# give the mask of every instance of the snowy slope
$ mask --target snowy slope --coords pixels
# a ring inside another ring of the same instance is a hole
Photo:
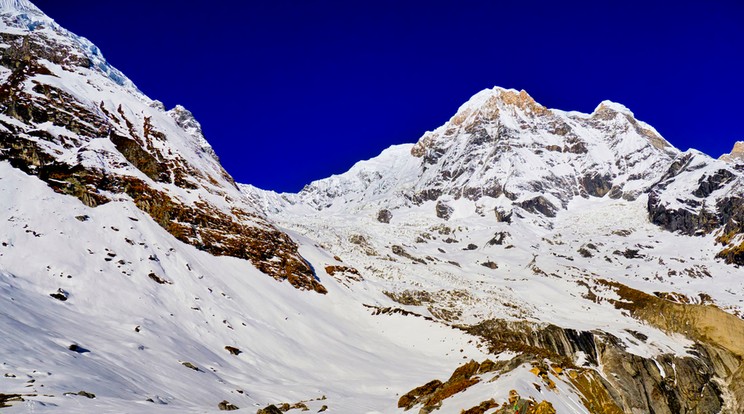
[[[417,144],[395,146],[339,175],[310,184],[300,194],[278,194],[234,183],[213,152],[192,115],[183,106],[166,111],[162,104],[143,95],[125,76],[108,65],[94,44],[61,28],[26,0],[0,0],[0,310],[0,409],[10,412],[110,413],[129,412],[215,412],[231,404],[250,414],[270,404],[288,403],[287,409],[350,413],[401,413],[406,409],[455,413],[489,402],[491,414],[512,389],[561,413],[738,413],[744,403],[744,325],[741,320],[744,293],[735,248],[722,257],[720,245],[741,243],[742,170],[698,153],[681,153],[622,105],[603,101],[591,115],[544,108],[523,92],[496,88],[477,93],[446,125],[425,134]]]
[[[0,162],[1,218],[3,225],[0,280],[3,313],[0,352],[3,392],[37,395],[7,411],[17,412],[58,410],[62,412],[152,412],[157,409],[172,412],[213,412],[224,398],[242,408],[328,397],[323,402],[337,412],[391,412],[395,393],[406,390],[410,385],[443,373],[462,359],[461,348],[472,358],[482,356],[462,335],[452,335],[450,329],[418,318],[376,317],[329,278],[324,281],[330,290],[327,296],[305,294],[261,276],[247,261],[209,255],[174,239],[130,202],[120,202],[90,209],[71,197],[56,194],[40,181]],[[302,251],[318,263],[333,259],[309,245]],[[96,394],[96,400],[62,394],[82,390]],[[79,354],[67,348],[74,343],[90,351]],[[233,357],[224,346],[238,347],[243,353]],[[49,295],[61,291],[68,297],[64,302]],[[148,277],[150,273],[167,282],[162,285]],[[181,362],[190,362],[201,371],[187,369]],[[369,304],[380,303],[372,297]]]
[[[166,112],[161,104],[142,95],[126,77],[108,65],[93,44],[64,30],[25,0],[1,3],[3,47],[0,184],[0,220],[3,224],[0,258],[0,285],[3,307],[0,358],[3,370],[1,401],[11,398],[9,412],[212,412],[223,399],[249,412],[270,404],[304,402],[316,411],[326,404],[330,412],[398,412],[397,397],[419,383],[445,376],[465,358],[485,359],[476,338],[440,322],[393,313],[375,315],[375,309],[395,306],[374,280],[349,289],[350,279],[332,277],[324,266],[341,264],[302,235],[268,237],[280,234],[237,189],[202,136],[198,122],[181,106]],[[295,256],[312,265],[326,295],[307,294],[263,276],[273,262],[283,267]],[[267,256],[265,262],[232,257],[224,240],[239,236]],[[208,253],[214,246],[223,248],[219,257]],[[204,240],[221,232],[225,238]],[[205,215],[224,219],[213,223]]]

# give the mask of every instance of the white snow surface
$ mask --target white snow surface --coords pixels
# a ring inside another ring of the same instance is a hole
[[[4,11],[17,12],[29,12],[40,13],[40,10],[29,1],[27,0],[0,0],[0,10]]]
[[[265,276],[245,260],[213,256],[178,241],[122,194],[96,209],[54,192],[39,179],[0,161],[0,391],[23,394],[26,402],[14,403],[6,412],[118,413],[123,412],[213,413],[224,399],[250,413],[269,404],[305,402],[315,412],[326,404],[332,413],[399,413],[399,396],[436,378],[444,380],[467,360],[508,359],[511,354],[489,355],[478,339],[452,327],[497,317],[617,335],[631,353],[651,358],[662,353],[686,354],[691,342],[636,321],[612,306],[615,293],[594,283],[600,278],[614,280],[647,292],[679,292],[694,299],[705,293],[728,312],[741,313],[744,295],[739,270],[715,260],[714,236],[689,237],[662,231],[646,219],[647,189],[661,179],[672,161],[684,156],[623,106],[606,100],[591,115],[543,108],[523,92],[496,88],[477,93],[446,125],[425,134],[417,144],[393,146],[374,159],[358,163],[348,172],[309,184],[300,194],[277,194],[246,185],[236,188],[205,140],[198,121],[182,106],[169,111],[143,94],[122,74],[110,66],[92,43],[64,30],[25,0],[0,0],[0,30],[7,33],[43,35],[92,60],[91,68],[70,68],[43,61],[53,75],[33,75],[32,80],[60,89],[89,110],[128,118],[140,136],[146,119],[168,138],[152,143],[168,159],[196,172],[196,190],[153,181],[131,165],[103,132],[100,136],[76,136],[81,145],[70,148],[28,135],[59,161],[137,178],[185,203],[207,202],[228,214],[234,207],[263,213],[294,239],[329,293],[303,292]],[[502,402],[510,389],[553,404],[559,413],[587,413],[571,384],[556,376],[557,391],[535,389],[538,379],[525,366],[483,382],[445,401],[440,413],[457,413],[492,397]],[[671,204],[699,180],[727,167],[694,153],[685,178],[669,180],[663,201]],[[601,177],[618,197],[588,195],[581,182]],[[397,303],[389,297],[402,292],[427,292],[433,300],[411,305]],[[541,196],[554,207],[555,218],[528,211],[527,203]],[[33,126],[56,137],[71,136],[67,129],[46,122]],[[740,193],[740,180],[714,193],[715,199]],[[375,314],[375,308],[399,308],[421,315]],[[328,266],[352,266],[362,277],[346,272],[329,274]],[[1,121],[24,129],[27,125],[3,114]],[[449,218],[438,217],[437,204],[448,206]],[[380,210],[389,210],[390,223],[378,221]],[[497,221],[495,211],[512,217],[511,223]],[[109,127],[125,135],[123,123],[110,122]],[[587,300],[588,286],[603,300]],[[637,250],[641,256],[627,259],[621,252]],[[67,393],[94,392],[94,400]],[[242,353],[233,356],[225,347],[237,347]],[[11,73],[2,70],[0,80],[5,81]],[[22,87],[34,94],[32,81]],[[642,342],[631,331],[647,336]],[[578,366],[587,362],[577,354]]]
[[[0,220],[3,224],[0,253],[0,286],[3,314],[0,320],[0,372],[14,376],[0,378],[4,392],[39,393],[27,402],[15,405],[8,412],[59,410],[65,412],[211,412],[223,398],[243,408],[328,397],[310,406],[330,405],[334,412],[395,412],[396,395],[436,377],[445,377],[466,357],[480,359],[486,357],[463,335],[444,325],[417,318],[398,316],[374,316],[362,305],[386,303],[386,298],[375,289],[366,289],[354,296],[329,276],[320,276],[330,292],[326,295],[302,292],[263,275],[245,261],[210,255],[180,243],[129,202],[115,202],[96,208],[86,207],[74,198],[58,195],[40,181],[0,162]],[[302,254],[317,265],[334,260],[299,236],[304,243]],[[96,394],[96,400],[62,394],[82,390]],[[69,296],[65,303],[48,296],[62,289]],[[67,349],[74,343],[90,351],[80,354]],[[223,347],[235,346],[243,352],[234,357]],[[169,283],[159,284],[147,277],[152,272]],[[200,368],[199,373],[180,364],[187,361]],[[88,216],[83,222],[75,217]]]

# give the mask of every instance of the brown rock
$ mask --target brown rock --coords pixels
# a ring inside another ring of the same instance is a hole
[[[739,141],[735,143],[731,153],[722,155],[720,158],[721,160],[732,163],[744,163],[744,141]]]
[[[238,355],[243,352],[239,349],[235,347],[231,346],[225,346],[225,349],[233,355]]]
[[[225,400],[221,401],[218,405],[219,410],[224,411],[230,411],[237,410],[240,408],[233,404],[232,404]]]
[[[259,409],[256,414],[283,414],[283,412],[278,408],[274,405],[269,405],[263,409]]]

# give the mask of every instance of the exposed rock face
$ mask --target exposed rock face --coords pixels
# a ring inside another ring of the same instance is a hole
[[[653,360],[637,356],[624,351],[617,344],[600,343],[599,354],[603,369],[606,374],[605,379],[616,391],[625,412],[650,412],[670,414],[679,413],[718,413],[724,404],[719,387],[713,380],[717,375],[710,364],[710,356],[701,353],[699,358],[690,357],[682,358],[671,355],[664,355]]]
[[[581,177],[581,184],[584,191],[588,194],[595,197],[604,197],[612,188],[612,178],[609,174],[601,175],[597,173],[591,173]]]
[[[176,238],[216,255],[227,255],[250,260],[259,269],[277,279],[286,280],[298,288],[325,292],[325,288],[318,282],[311,267],[300,255],[294,242],[265,219],[242,195],[229,175],[221,166],[201,134],[201,128],[188,111],[179,107],[167,113],[141,94],[126,78],[107,64],[92,45],[62,29],[37,10],[23,17],[39,24],[16,20],[15,14],[2,16],[6,24],[17,29],[11,33],[0,33],[0,65],[4,71],[0,86],[0,159],[47,182],[55,191],[76,197],[89,206],[97,206],[123,197],[130,199]]]
[[[528,322],[516,321],[512,322],[500,320],[488,320],[472,326],[462,328],[468,332],[485,339],[492,351],[497,353],[509,350],[526,353],[537,356],[551,357],[559,357],[565,365],[572,366],[580,351],[586,356],[588,363],[597,364],[597,355],[595,337],[591,332],[581,332],[570,329],[564,329],[554,325],[541,326]]]
[[[498,222],[512,223],[511,222],[512,216],[512,212],[506,212],[495,207],[494,211],[497,223]]]
[[[283,414],[281,410],[274,405],[270,405],[262,409],[259,409],[256,414]]]
[[[669,231],[678,232],[689,235],[702,235],[715,233],[719,236],[717,241],[725,247],[718,255],[728,263],[744,265],[741,246],[744,241],[744,174],[729,164],[711,159],[699,153],[689,152],[678,157],[670,166],[659,182],[650,188],[648,202],[649,217],[651,221]]]
[[[734,244],[725,248],[718,253],[716,257],[724,259],[726,263],[733,264],[740,266],[744,265],[744,242],[741,242],[739,245]]]
[[[461,412],[461,414],[482,414],[489,410],[493,408],[498,408],[499,404],[493,399],[492,399],[481,402],[478,406],[470,408]]]
[[[220,411],[232,411],[240,409],[236,405],[232,404],[225,400],[224,400],[218,404],[218,407]]]
[[[527,211],[533,213],[539,213],[547,217],[555,217],[557,209],[555,205],[554,205],[543,196],[539,196],[519,203],[517,205]]]
[[[378,221],[382,223],[389,224],[391,219],[392,219],[393,215],[391,211],[387,209],[382,209],[378,212],[377,219]]]
[[[25,401],[20,394],[8,394],[0,393],[0,408],[4,408],[11,407],[10,403],[17,402],[21,402]]]
[[[527,358],[519,356],[509,361],[499,361],[495,362],[487,359],[481,363],[472,360],[456,369],[447,381],[433,380],[404,394],[398,401],[398,407],[403,408],[407,411],[419,405],[421,406],[419,413],[430,413],[442,409],[444,402],[454,396],[481,382],[485,382],[489,376],[494,380],[500,375],[507,374],[523,364]],[[526,407],[526,414],[557,414],[550,402],[546,401],[537,402],[533,400],[521,399],[521,403]],[[492,409],[501,407],[494,398],[482,402],[476,406],[466,409],[460,409],[460,414],[483,414]],[[497,412],[506,409],[509,413],[512,405],[507,402]],[[447,407],[449,412],[454,412],[451,407]]]
[[[434,409],[441,406],[442,401],[456,394],[481,381],[473,376],[478,373],[481,365],[475,361],[471,361],[456,369],[448,380],[444,383],[438,380],[434,380],[403,395],[399,400],[398,407],[408,410],[414,406],[419,404],[423,405],[424,409]]]
[[[448,220],[451,216],[454,209],[444,201],[441,200],[437,202],[436,207],[436,216],[445,220]]]
[[[676,365],[679,376],[679,384],[689,390],[696,390],[696,395],[701,397],[700,401],[695,400],[680,404],[693,412],[714,412],[695,408],[696,402],[705,406],[713,404],[706,395],[710,396],[710,391],[701,386],[699,380],[708,379],[708,389],[719,387],[727,388],[726,394],[733,398],[735,407],[741,407],[744,402],[744,384],[740,381],[744,376],[744,366],[741,361],[744,356],[744,321],[713,306],[682,304],[668,301],[613,282],[605,282],[606,286],[611,286],[622,299],[614,303],[617,308],[627,310],[637,317],[665,331],[682,334],[697,342],[696,350],[697,358],[693,358],[685,363],[689,368],[685,371],[679,371],[680,365]]]
[[[539,361],[546,358],[565,367],[579,370],[571,378],[578,390],[584,394],[585,404],[594,413],[629,412],[682,413],[718,413],[723,406],[722,390],[715,380],[723,380],[731,374],[724,369],[718,370],[720,354],[708,354],[706,345],[699,345],[696,349],[696,356],[681,357],[669,354],[654,359],[644,358],[627,352],[623,343],[611,335],[580,332],[551,325],[541,326],[526,322],[511,322],[491,320],[465,329],[469,332],[485,338],[492,350],[498,352],[509,350],[521,353],[528,360]],[[584,356],[588,366],[603,367],[598,376],[585,368],[573,365],[580,355]],[[588,374],[593,380],[584,380]]]
[[[406,250],[406,249],[401,246],[397,245],[392,245],[391,250],[395,255],[403,257],[409,259],[415,263],[426,264],[426,261],[422,259],[413,256],[409,253]]]

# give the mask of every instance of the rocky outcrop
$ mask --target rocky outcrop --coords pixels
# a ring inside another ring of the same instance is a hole
[[[599,343],[598,352],[606,382],[619,400],[615,402],[626,412],[650,412],[662,414],[693,413],[698,414],[719,413],[724,403],[721,390],[714,380],[717,376],[710,361],[710,356],[704,353],[703,348],[698,348],[698,357],[680,357],[668,354],[652,359],[638,356],[625,351],[620,343],[613,343],[613,338],[608,336],[607,341]]]
[[[697,211],[691,211],[685,208],[667,208],[661,201],[660,196],[656,193],[650,193],[648,201],[648,205],[649,217],[652,222],[668,231],[675,232],[679,232],[690,236],[708,234],[719,227],[720,223],[717,216],[712,212],[706,209],[702,208]]]
[[[187,111],[178,108],[170,114],[175,120],[144,103],[148,100],[132,87],[110,84],[112,88],[121,88],[106,101],[91,102],[48,81],[56,77],[55,70],[62,70],[69,79],[80,77],[81,84],[94,88],[92,78],[106,84],[111,73],[108,66],[91,64],[101,56],[89,56],[90,51],[79,49],[81,40],[53,26],[23,35],[0,33],[0,65],[10,73],[0,87],[0,160],[44,181],[58,193],[73,195],[91,208],[109,202],[118,195],[126,196],[176,238],[213,254],[231,256],[249,260],[260,270],[279,280],[288,280],[294,287],[325,293],[312,268],[299,253],[296,243],[261,216],[246,202],[230,177],[214,158],[202,159],[199,154],[206,151],[200,129]]]
[[[556,206],[554,205],[543,196],[539,196],[516,204],[521,207],[527,211],[533,213],[539,213],[547,217],[555,217],[557,210]]]
[[[406,258],[416,263],[422,264],[426,264],[425,260],[414,256],[407,252],[405,248],[401,246],[397,245],[392,245],[391,250],[395,255]]]
[[[724,394],[740,392],[731,378],[740,374],[738,355],[726,347],[741,348],[733,342],[739,340],[739,333],[727,339],[710,330],[698,320],[681,319],[676,322],[679,326],[698,326],[713,337],[690,334],[690,329],[678,331],[700,341],[695,349],[695,356],[682,356],[664,354],[652,359],[630,353],[617,337],[601,332],[582,332],[550,325],[538,325],[528,322],[509,322],[501,320],[490,320],[463,329],[486,340],[492,352],[514,351],[531,361],[549,360],[572,372],[570,382],[582,393],[584,405],[593,413],[645,412],[664,413],[694,413],[698,414],[718,412],[724,407]],[[649,309],[638,317],[654,314],[658,320],[669,312]],[[724,318],[738,326],[744,323],[733,316]],[[580,355],[585,362],[583,366],[576,365]],[[655,297],[649,300],[663,301]]]
[[[512,214],[514,214],[510,211],[508,212],[501,210],[503,209],[495,208],[494,211],[497,223],[498,222],[500,222],[511,223],[512,219]]]
[[[393,215],[391,211],[387,209],[382,209],[378,212],[377,219],[380,223],[389,224],[391,219],[392,219]]]
[[[502,375],[510,372],[524,363],[523,357],[517,357],[510,361],[501,361],[495,362],[487,359],[481,363],[472,360],[456,369],[447,381],[433,380],[406,393],[398,400],[398,407],[407,411],[417,406],[421,406],[419,413],[429,413],[434,412],[442,408],[444,401],[459,393],[466,391],[471,387],[483,381],[485,374],[496,372]],[[545,401],[537,402],[533,400],[523,400],[527,409],[526,414],[557,414],[550,402]],[[461,414],[482,414],[494,408],[501,407],[493,398],[482,402],[478,405],[467,409],[460,409]],[[508,403],[504,403],[503,408],[509,407]]]
[[[470,408],[466,410],[461,411],[461,414],[484,414],[485,412],[494,408],[498,408],[499,405],[493,398],[482,402],[478,405]]]
[[[506,351],[513,351],[546,358],[558,358],[564,366],[573,366],[579,352],[583,353],[590,364],[597,364],[597,355],[595,339],[595,335],[590,332],[585,332],[561,328],[554,325],[547,325],[543,326],[524,321],[487,320],[478,324],[461,328],[469,333],[485,339],[489,346],[489,350],[494,353],[500,353]]]
[[[739,141],[735,143],[731,153],[722,155],[720,158],[723,161],[728,162],[734,164],[744,164],[744,141]]]
[[[224,400],[218,404],[218,407],[220,411],[232,411],[237,410],[240,408],[235,405],[231,403],[226,400]]]
[[[613,177],[608,174],[590,173],[582,176],[580,182],[583,190],[589,195],[596,197],[604,197],[612,188],[612,179]]]
[[[734,264],[738,266],[744,266],[744,241],[743,243],[726,247],[717,254],[716,257],[725,260],[725,262],[730,264]]]
[[[437,202],[435,209],[436,216],[440,218],[445,220],[449,220],[454,210],[449,204],[441,200]]]
[[[660,181],[650,188],[647,207],[651,222],[667,230],[693,236],[718,233],[717,242],[725,247],[717,256],[732,264],[744,264],[741,248],[744,241],[744,174],[728,165],[694,153],[687,153],[677,158],[671,165]]]
[[[665,331],[684,335],[697,343],[695,350],[696,359],[704,363],[699,366],[689,361],[682,365],[676,365],[676,369],[679,374],[681,386],[698,391],[698,396],[708,392],[699,385],[700,376],[708,379],[708,390],[719,386],[722,392],[734,399],[733,405],[737,407],[744,406],[744,385],[741,381],[744,376],[744,320],[723,311],[712,305],[696,305],[672,302],[628,287],[615,282],[602,281],[604,285],[612,288],[621,299],[613,302],[617,308],[630,312],[633,316]],[[680,371],[679,367],[687,365],[689,371]],[[684,385],[691,378],[694,384]]]
[[[435,409],[441,406],[443,401],[453,395],[463,391],[481,380],[475,376],[482,365],[472,360],[455,370],[449,379],[445,382],[434,380],[407,393],[400,398],[398,402],[398,407],[408,410],[417,405],[422,405],[424,410]]]
[[[26,401],[23,399],[21,394],[10,394],[0,393],[0,408],[4,408],[11,407],[10,403],[21,402]]]
[[[283,412],[278,408],[274,405],[270,405],[262,409],[259,409],[256,414],[283,414]]]
[[[736,174],[726,169],[720,169],[711,175],[706,175],[700,178],[698,181],[699,186],[691,193],[696,197],[701,198],[705,198],[709,196],[714,192],[722,188],[727,184],[735,180]]]

